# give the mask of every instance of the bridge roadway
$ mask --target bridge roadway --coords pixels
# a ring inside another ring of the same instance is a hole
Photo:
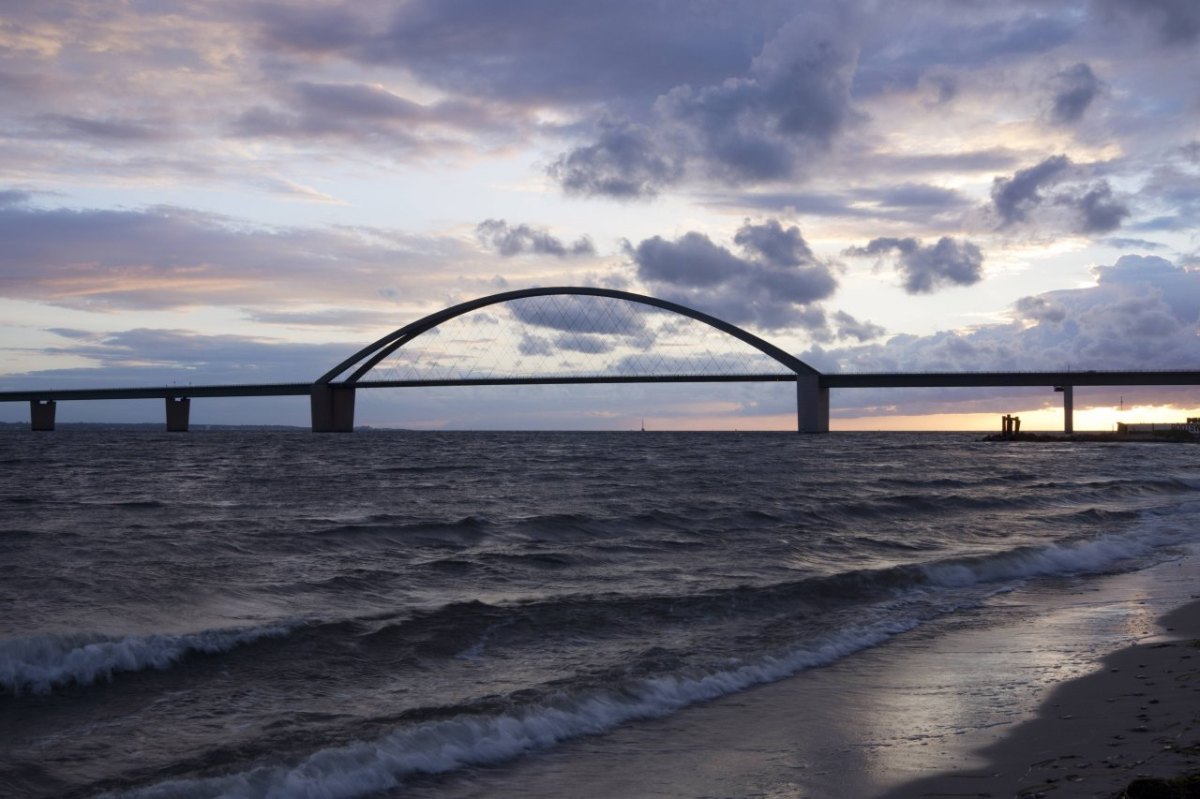
[[[935,388],[966,387],[1051,387],[1064,394],[1064,431],[1073,432],[1073,386],[1129,386],[1200,385],[1200,370],[1112,371],[1033,371],[840,373],[801,375],[788,373],[648,376],[621,375],[559,376],[499,378],[487,377],[435,380],[388,380],[345,383],[299,383],[167,386],[0,391],[0,402],[29,401],[33,430],[53,430],[57,401],[165,399],[168,431],[187,431],[191,398],[290,396],[311,396],[313,432],[347,432],[353,429],[354,391],[358,388],[477,386],[567,384],[743,382],[797,382],[798,428],[801,432],[828,432],[828,391],[834,388]]]

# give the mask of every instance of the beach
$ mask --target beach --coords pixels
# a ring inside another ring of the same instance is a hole
[[[979,751],[986,764],[917,780],[886,794],[887,799],[946,796],[1111,797],[1137,780],[1177,778],[1200,770],[1200,605],[1195,600],[1166,614],[1160,621],[1163,632],[1106,656],[1093,672],[1056,687],[1037,709],[1037,716],[1014,727],[1003,738]],[[1168,794],[1144,793],[1146,797]]]

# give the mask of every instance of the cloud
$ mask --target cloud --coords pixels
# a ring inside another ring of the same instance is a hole
[[[1008,178],[994,178],[991,194],[991,210],[999,216],[1002,228],[1032,222],[1031,217],[1038,211],[1038,225],[1056,224],[1078,233],[1105,233],[1116,229],[1131,212],[1124,202],[1115,197],[1107,179],[1086,183],[1079,169],[1065,155],[1055,155],[1034,166],[1019,170]],[[1065,218],[1056,220],[1053,211],[1057,208],[1065,213]]]
[[[522,224],[512,227],[504,219],[487,219],[476,226],[476,236],[480,242],[506,257],[510,257],[525,253],[549,255],[560,257],[594,255],[596,250],[588,237],[581,237],[569,245],[545,231]]]
[[[994,178],[991,194],[993,206],[1005,225],[1025,221],[1032,210],[1043,202],[1042,189],[1059,181],[1071,164],[1067,156],[1057,155],[1048,158],[1035,166],[1019,170],[1010,178]]]
[[[829,350],[816,347],[798,357],[824,371],[916,371],[1200,369],[1200,338],[1196,333],[1200,315],[1200,271],[1191,271],[1158,257],[1126,255],[1111,265],[1096,267],[1098,286],[1056,291],[1021,298],[1014,306],[1013,322],[977,326],[967,331],[941,331],[927,336],[895,335],[886,342]],[[944,405],[936,393],[911,392],[902,413],[961,411]],[[977,410],[1012,410],[1006,398],[1019,392],[992,388],[971,393],[982,401]],[[883,400],[885,393],[848,391],[838,393],[838,404],[865,407]],[[873,412],[895,412],[895,392],[889,392],[890,411],[876,407]],[[1164,389],[1146,388],[1145,393],[1163,393]]]
[[[639,0],[612,0],[604,3],[540,0],[511,0],[500,5],[488,0],[415,0],[401,4],[340,1],[316,6],[256,2],[243,11],[255,27],[260,44],[272,53],[318,60],[338,56],[369,67],[396,66],[439,88],[467,96],[497,98],[517,105],[590,105],[616,97],[650,99],[687,81],[714,82],[743,67],[754,54],[753,46],[760,31],[778,25],[782,13],[764,2],[698,7],[684,0],[648,4]]]
[[[947,69],[957,73],[996,65],[1053,51],[1070,42],[1077,35],[1078,25],[1068,19],[1040,13],[1011,13],[1006,6],[974,4],[958,15],[945,6],[936,14],[913,14],[910,5],[895,6],[896,12],[881,25],[881,39],[863,53],[853,83],[854,96],[864,98],[895,92],[911,92],[926,76],[945,82]]]
[[[1200,7],[1192,0],[1096,0],[1098,6],[1109,13],[1111,17],[1121,22],[1131,21],[1150,27],[1164,44],[1171,46],[1189,46],[1200,40]]]
[[[1116,248],[1123,249],[1162,250],[1168,248],[1164,244],[1145,239],[1137,238],[1115,237],[1110,237],[1103,240],[1103,243]]]
[[[1014,311],[1018,318],[1039,323],[1044,322],[1054,324],[1061,323],[1066,317],[1066,310],[1063,305],[1040,296],[1027,296],[1019,299],[1014,305]]]
[[[360,347],[359,342],[315,344],[230,335],[206,335],[179,329],[138,328],[100,334],[58,329],[54,331],[71,340],[67,345],[47,348],[46,353],[86,358],[100,367],[35,372],[27,381],[19,375],[9,375],[5,380],[19,384],[67,387],[130,385],[163,385],[184,381],[209,384],[310,381]]]
[[[577,147],[559,157],[548,169],[548,174],[557,181],[567,193],[588,196],[605,196],[617,199],[650,198],[680,180],[683,174],[683,160],[679,153],[661,151],[651,131],[647,127],[625,122],[602,122],[599,126],[599,134],[593,143]]]
[[[416,150],[453,147],[455,141],[444,137],[465,134],[486,135],[493,134],[516,135],[520,124],[517,115],[499,113],[477,101],[456,99],[421,105],[377,85],[298,81],[280,89],[282,108],[258,104],[241,113],[233,122],[230,129],[234,136],[247,138],[336,139],[374,146],[385,143],[393,147]]]
[[[1053,92],[1051,118],[1057,124],[1072,124],[1080,120],[1099,92],[1102,85],[1087,63],[1079,63],[1057,74],[1051,82]]]
[[[844,252],[848,255],[855,256],[883,255],[892,252],[899,253],[896,268],[903,278],[904,290],[910,294],[931,293],[939,288],[950,285],[968,286],[982,280],[983,255],[978,246],[968,241],[960,241],[947,237],[941,237],[934,245],[923,245],[914,238],[883,238],[872,239],[865,247],[851,247]]]
[[[974,209],[975,201],[959,191],[929,184],[909,182],[890,185],[881,181],[877,185],[831,191],[808,190],[779,192],[763,191],[724,192],[702,195],[706,204],[714,207],[738,210],[754,208],[772,212],[870,221],[878,223],[902,223],[909,229],[915,227],[939,229],[959,227],[966,215]]]
[[[831,316],[835,327],[835,333],[838,338],[852,338],[861,343],[883,336],[887,332],[884,327],[867,321],[860,321],[851,315],[843,311],[837,311]]]
[[[452,240],[428,240],[387,231],[358,228],[277,228],[250,225],[240,220],[176,207],[160,206],[139,210],[47,209],[21,204],[0,205],[0,296],[41,301],[94,310],[173,308],[207,304],[252,304],[360,300],[367,303],[407,268],[409,287],[419,287],[432,264],[470,256],[471,250]]]
[[[116,118],[98,119],[66,114],[45,114],[35,118],[39,128],[34,135],[85,141],[106,145],[120,144],[143,145],[147,143],[165,141],[177,138],[178,134],[168,124]]]
[[[583,295],[554,295],[550,296],[523,298],[504,303],[516,319],[525,324],[572,334],[600,334],[612,336],[641,337],[647,334],[645,315],[648,311],[630,302],[612,298]]]
[[[703,234],[692,230],[672,242],[655,235],[628,249],[639,279],[653,287],[656,295],[709,313],[734,324],[751,324],[767,329],[798,327],[816,330],[826,326],[825,312],[812,304],[833,294],[838,284],[830,267],[815,258],[797,227],[784,228],[774,219],[759,225],[744,223],[735,236],[735,242],[745,254],[740,257]]]
[[[1130,215],[1130,210],[1124,203],[1115,198],[1107,181],[1099,181],[1080,193],[1073,194],[1063,193],[1056,198],[1056,202],[1076,209],[1081,216],[1081,231],[1087,233],[1104,233],[1114,230],[1120,226],[1122,221]]]
[[[0,190],[0,208],[8,206],[19,205],[27,203],[32,197],[31,193],[25,191],[8,189],[10,190]]]
[[[617,197],[651,196],[689,175],[733,185],[769,182],[796,177],[805,161],[826,150],[852,117],[849,88],[857,52],[851,33],[852,7],[832,4],[807,9],[805,14],[782,26],[743,72],[707,85],[681,84],[662,94],[654,104],[651,120],[646,125],[625,120],[603,123],[595,141],[571,149],[550,166],[549,172],[568,192]]]

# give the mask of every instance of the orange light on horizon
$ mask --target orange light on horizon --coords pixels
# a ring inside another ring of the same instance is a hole
[[[831,431],[999,431],[1001,413],[983,413],[876,416],[831,419]],[[1117,423],[1163,423],[1184,422],[1187,418],[1200,416],[1200,408],[1183,408],[1167,405],[1133,405],[1120,409],[1109,406],[1077,408],[1074,413],[1074,430],[1078,432],[1115,430]],[[1022,431],[1062,431],[1064,423],[1062,408],[1044,407],[1008,412],[1020,418]]]

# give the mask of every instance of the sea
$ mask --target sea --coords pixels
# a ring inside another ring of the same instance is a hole
[[[457,432],[367,431],[338,435],[257,429],[163,433],[131,429],[62,429],[53,433],[0,432],[0,797],[434,797],[452,795],[473,779],[548,757],[573,758],[573,747],[687,713],[862,658],[966,616],[985,626],[1016,592],[1074,590],[1114,573],[1139,571],[1172,560],[1200,542],[1200,462],[1195,447],[1165,443],[987,443],[974,433],[883,433]],[[525,796],[518,777],[501,795]]]

